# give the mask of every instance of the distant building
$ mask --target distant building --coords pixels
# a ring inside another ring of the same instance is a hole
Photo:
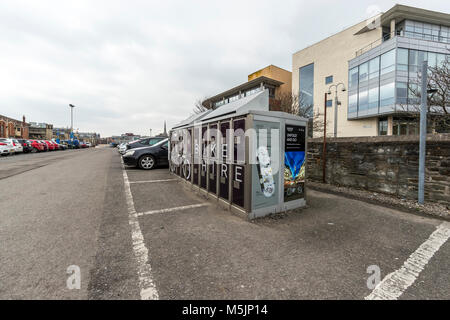
[[[280,111],[280,96],[284,94],[291,94],[292,90],[292,74],[291,72],[273,65],[270,65],[249,75],[248,76],[248,81],[244,83],[225,91],[205,100],[202,104],[208,109],[215,108],[247,96],[252,95],[265,89],[269,89],[269,108],[273,111]]]
[[[53,125],[51,124],[44,123],[30,122],[29,132],[29,136],[31,139],[35,139],[50,140],[53,138]]]
[[[113,142],[120,143],[124,143],[134,141],[139,139],[143,137],[140,135],[136,135],[132,133],[126,133],[119,136],[112,136],[108,138],[107,139],[108,143]]]
[[[22,121],[14,119],[1,115],[0,116],[0,138],[18,138],[29,139],[29,124],[25,122],[25,117],[24,115]]]
[[[100,138],[100,134],[96,133],[78,132],[76,132],[75,135],[78,139],[85,142],[89,142],[93,144],[98,144],[98,142]]]

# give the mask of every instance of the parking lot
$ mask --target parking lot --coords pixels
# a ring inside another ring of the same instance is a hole
[[[167,167],[147,172],[125,166],[124,183],[125,193],[130,192],[128,203],[135,255],[138,262],[141,294],[143,298],[151,297],[165,299],[208,299],[362,299],[372,292],[367,286],[367,268],[374,265],[380,268],[382,277],[400,268],[410,255],[423,243],[442,221],[422,217],[310,190],[308,194],[309,209],[289,213],[280,219],[268,218],[251,222],[218,207],[216,201],[199,195],[168,173]],[[447,258],[450,248],[448,242],[427,266],[423,275],[417,279],[412,287],[402,294],[402,298],[449,298],[450,286],[447,270],[450,265]]]
[[[398,299],[448,299],[450,292],[449,272],[450,262],[449,224],[441,220],[420,216],[312,190],[307,190],[308,208],[269,218],[251,221],[218,207],[216,202],[192,191],[162,168],[146,171],[124,166],[115,148],[102,147],[88,150],[75,150],[55,155],[45,163],[39,154],[28,157],[30,162],[13,157],[1,161],[0,189],[9,191],[0,193],[0,202],[9,204],[0,214],[0,254],[2,261],[0,268],[0,298],[135,299],[359,299],[370,298],[373,290],[366,285],[372,273],[367,272],[371,265],[380,269],[380,281],[393,272],[395,280],[382,282],[380,295],[400,291]],[[68,290],[66,286],[66,268],[77,264],[81,270],[81,290]],[[404,285],[402,276],[413,265],[418,267]],[[20,194],[29,201],[12,201]],[[15,166],[15,174],[5,174]],[[18,163],[9,163],[14,158]],[[38,184],[43,188],[32,188]]]

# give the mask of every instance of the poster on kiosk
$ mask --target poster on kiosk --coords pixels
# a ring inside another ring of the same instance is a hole
[[[284,202],[287,202],[304,198],[305,178],[305,168],[306,164],[305,159],[305,126],[299,126],[286,124],[285,129],[285,141],[284,164]]]

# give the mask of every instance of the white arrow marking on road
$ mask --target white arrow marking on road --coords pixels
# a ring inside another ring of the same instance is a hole
[[[406,261],[401,268],[386,276],[365,299],[368,300],[397,300],[405,291],[409,287],[413,284],[430,260],[439,249],[450,237],[450,222],[442,222],[430,236]]]

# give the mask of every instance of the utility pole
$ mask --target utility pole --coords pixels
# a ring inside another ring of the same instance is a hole
[[[73,110],[75,106],[73,104],[69,104],[69,106],[71,110],[71,138],[73,138]]]
[[[428,61],[423,61],[422,67],[421,80],[421,99],[420,122],[420,132],[419,155],[419,175],[418,198],[418,204],[424,204],[424,195],[425,173],[426,144],[427,122],[427,77]]]
[[[327,124],[326,120],[327,112],[327,93],[325,93],[324,106],[324,123],[323,150],[322,155],[323,175],[323,183],[326,183],[326,136]]]
[[[152,129],[150,127],[149,131],[150,129],[150,137],[152,137]]]

